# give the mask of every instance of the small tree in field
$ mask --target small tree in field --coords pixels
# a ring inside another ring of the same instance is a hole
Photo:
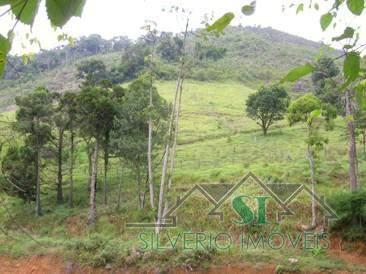
[[[330,109],[322,109],[322,105],[320,99],[309,93],[301,97],[291,103],[288,109],[288,119],[291,125],[302,122],[306,124],[307,128],[307,138],[306,136],[307,151],[306,152],[309,163],[313,195],[317,194],[316,193],[315,163],[314,160],[316,151],[321,150],[326,142],[327,144],[327,139],[319,134],[319,127],[322,121],[321,116],[325,116],[325,121],[330,121],[330,119],[335,117],[337,114]],[[311,227],[315,228],[317,224],[316,221],[316,203],[314,195],[312,198],[312,220]]]
[[[269,127],[276,121],[283,119],[283,116],[286,112],[289,100],[288,94],[283,87],[277,86],[272,86],[268,87],[263,87],[259,89],[259,91],[249,96],[249,97],[246,103],[246,111],[247,115],[257,123],[262,129],[264,135],[266,135]]]

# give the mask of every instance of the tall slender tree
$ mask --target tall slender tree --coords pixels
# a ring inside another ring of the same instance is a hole
[[[67,92],[60,98],[60,108],[64,111],[67,116],[67,129],[70,134],[70,144],[69,177],[69,197],[68,199],[69,207],[73,207],[74,178],[73,175],[75,158],[74,154],[75,150],[75,138],[77,126],[77,116],[79,108],[78,109],[77,93]]]
[[[177,82],[173,101],[173,105],[170,116],[168,128],[167,139],[165,147],[163,160],[162,165],[162,169],[160,185],[159,198],[157,218],[156,225],[156,233],[160,232],[163,219],[164,211],[166,211],[168,207],[168,203],[165,198],[167,190],[166,181],[169,180],[169,176],[173,175],[172,173],[168,174],[168,164],[169,160],[172,161],[171,154],[172,142],[178,134],[177,128],[175,125],[177,113],[181,109],[179,104],[181,103],[180,99],[181,97],[180,93],[182,92],[183,88],[182,88],[185,75],[184,73],[185,69],[186,61],[185,50],[189,24],[189,19],[187,19],[185,30],[183,37],[182,52],[181,61],[179,65],[179,70]],[[174,167],[174,161],[172,167],[172,171]],[[171,185],[170,183],[170,187],[167,189],[170,189]]]
[[[307,133],[306,142],[307,146],[306,153],[309,164],[311,184],[312,194],[312,214],[311,229],[315,228],[317,225],[317,217],[315,194],[316,196],[316,178],[315,159],[316,151],[323,148],[323,144],[327,143],[327,139],[322,136],[319,132],[319,128],[322,114],[326,116],[326,120],[328,121],[335,116],[334,113],[327,112],[322,110],[322,105],[320,100],[312,94],[308,93],[294,101],[290,105],[288,111],[288,118],[291,125],[301,122],[306,124],[307,129]]]
[[[42,214],[41,203],[41,155],[44,145],[51,139],[51,135],[53,107],[52,105],[53,101],[53,96],[46,88],[39,88],[29,94],[15,98],[18,108],[16,115],[15,129],[25,134],[26,142],[34,151],[35,155],[35,160],[34,164],[35,166],[36,188],[36,201],[35,212],[36,216],[40,216]]]

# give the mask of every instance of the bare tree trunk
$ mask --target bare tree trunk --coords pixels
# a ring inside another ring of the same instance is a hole
[[[94,224],[96,219],[96,179],[97,173],[98,153],[98,142],[96,139],[95,143],[95,147],[92,154],[91,162],[92,166],[91,168],[90,189],[90,203],[89,208],[88,219],[87,224],[90,225]]]
[[[71,130],[70,143],[70,159],[71,157],[70,163],[70,167],[69,172],[70,180],[69,199],[69,207],[73,208],[73,192],[74,182],[73,178],[74,160],[74,134],[73,130]]]
[[[92,175],[92,156],[93,152],[91,146],[91,144],[87,144],[88,149],[87,147],[88,152],[87,150],[88,158],[88,192],[90,192],[91,181]]]
[[[148,149],[147,154],[148,160],[148,181],[149,185],[150,201],[150,205],[153,210],[154,206],[154,185],[153,181],[152,160],[152,135],[153,123],[152,118],[150,113],[149,117],[148,126]],[[154,38],[151,55],[150,74],[150,83],[149,98],[149,102],[150,112],[153,108],[153,65],[154,57],[155,43],[156,41],[155,36]]]
[[[316,213],[317,215],[316,208],[316,202],[315,198],[316,192],[316,188],[315,171],[313,153],[311,148],[309,144],[307,147],[307,156],[309,163],[311,179],[312,187],[312,198],[311,196],[312,202],[312,220],[311,224],[312,228],[315,228],[317,224],[316,219]]]
[[[62,185],[63,177],[62,170],[63,146],[64,130],[61,128],[59,128],[58,146],[57,165],[58,163],[57,178],[57,196],[56,198],[57,204],[62,204],[63,202],[63,192]]]
[[[107,183],[108,175],[109,155],[109,151],[108,144],[105,148],[104,155],[104,188],[103,193],[104,191],[104,205],[107,205],[107,199],[108,187]]]
[[[117,205],[117,209],[120,209],[121,200],[122,184],[122,169],[121,167],[121,171],[119,175],[120,180],[119,183],[118,196]]]
[[[179,97],[177,105],[177,111],[175,117],[175,123],[174,127],[175,127],[173,144],[171,156],[170,167],[170,169],[168,181],[168,189],[170,189],[172,185],[172,177],[174,169],[176,152],[177,143],[177,139],[179,131],[179,120],[181,109],[181,105],[183,86],[184,78],[183,76],[179,89]]]
[[[137,189],[138,199],[139,208],[142,209],[143,207],[143,203],[141,193],[141,182],[140,169],[137,165],[136,167],[136,173],[137,187],[138,185]]]
[[[357,162],[356,140],[355,135],[355,128],[353,120],[348,118],[353,114],[351,102],[350,95],[349,91],[346,91],[345,95],[346,103],[347,126],[348,131],[349,145],[348,151],[349,159],[349,179],[350,189],[352,193],[358,189]]]
[[[41,185],[40,174],[41,169],[40,167],[41,163],[40,154],[40,145],[37,136],[37,142],[36,161],[35,165],[36,169],[36,203],[35,212],[36,216],[41,216],[42,214],[41,204],[40,195],[40,183]]]
[[[172,179],[174,170],[175,162],[176,151],[177,143],[177,139],[179,131],[179,120],[181,108],[181,102],[183,86],[184,78],[182,75],[182,77],[179,89],[179,97],[177,105],[177,108],[175,116],[174,131],[174,135],[173,146],[171,150],[170,165],[170,169],[168,173],[168,181],[167,192],[171,189],[172,185]],[[165,199],[164,212],[163,216],[167,212],[169,207],[169,203],[168,199]]]
[[[157,222],[156,233],[159,233],[161,229],[160,226],[162,223],[162,219],[164,212],[164,208],[165,190],[166,186],[165,186],[167,171],[167,167],[169,158],[171,141],[172,141],[173,128],[175,120],[175,116],[177,111],[178,96],[181,89],[182,80],[185,61],[184,58],[185,44],[188,31],[189,21],[187,18],[186,28],[185,29],[183,43],[183,56],[179,72],[176,89],[174,97],[173,109],[172,110],[168,130],[168,138],[167,143],[165,147],[163,162],[161,179],[159,197],[158,211]]]
[[[165,177],[167,172],[167,168],[169,149],[169,144],[166,144],[163,161],[162,173],[161,178],[161,182],[159,196],[158,211],[157,222],[156,233],[159,233],[160,231],[160,227],[158,227],[162,224],[163,208],[164,197],[165,187],[165,181],[166,181]]]
[[[362,133],[362,137],[363,151],[364,157],[366,154],[366,129],[363,129]]]
[[[154,185],[153,180],[152,161],[152,121],[151,116],[149,119],[149,123],[148,128],[149,126],[148,133],[148,154],[147,152],[148,160],[148,176],[149,186],[150,200],[150,204],[151,208],[154,208]]]

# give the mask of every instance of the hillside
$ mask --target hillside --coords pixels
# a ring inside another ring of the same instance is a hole
[[[187,77],[194,80],[205,81],[224,81],[228,80],[239,81],[249,86],[255,87],[268,82],[272,82],[279,79],[290,69],[308,60],[312,60],[318,54],[322,44],[317,43],[269,28],[249,27],[229,27],[224,34],[219,37],[212,37],[207,40],[203,39],[197,32],[189,37],[188,54],[191,60]],[[116,47],[114,42],[100,38],[95,41],[95,35],[90,38],[83,38],[76,44],[76,48],[65,47],[47,51],[35,56],[35,61],[31,61],[26,65],[21,65],[17,59],[17,72],[12,72],[13,76],[1,81],[0,86],[0,110],[5,110],[11,108],[15,95],[24,94],[39,86],[44,86],[52,91],[61,92],[68,90],[76,90],[79,84],[76,74],[76,65],[87,59],[99,59],[104,61],[108,67],[118,66],[121,61],[121,56],[130,42],[126,37],[122,39],[123,43],[120,47]],[[215,47],[226,50],[224,56],[216,60],[207,59],[199,60],[196,55],[195,48],[197,43],[206,47]],[[176,62],[162,59],[161,60],[163,74],[165,79],[175,79],[176,71]],[[15,65],[10,65],[9,70]]]
[[[141,246],[138,236],[139,231],[151,232],[151,230],[135,230],[124,227],[128,221],[141,219],[147,221],[154,218],[149,209],[137,210],[137,199],[133,199],[136,189],[135,179],[129,167],[112,158],[110,174],[109,205],[105,206],[102,201],[102,181],[98,183],[97,195],[98,211],[98,221],[95,227],[89,228],[85,225],[88,212],[87,176],[88,162],[82,142],[77,149],[75,177],[75,208],[68,208],[66,204],[56,206],[54,200],[54,175],[49,168],[47,172],[47,180],[41,185],[44,192],[42,198],[45,214],[34,221],[33,208],[18,199],[7,197],[7,210],[0,210],[3,230],[10,231],[8,235],[0,234],[1,243],[0,254],[15,256],[31,256],[30,263],[48,269],[52,263],[56,263],[59,270],[74,262],[70,268],[79,273],[95,273],[84,266],[113,268],[114,273],[124,273],[127,267],[141,271],[154,269],[173,272],[190,268],[212,266],[243,261],[262,273],[272,273],[279,267],[312,273],[320,270],[332,273],[341,269],[349,273],[363,273],[366,269],[363,263],[364,255],[353,255],[360,260],[347,261],[352,255],[347,250],[342,251],[343,257],[337,255],[338,246],[317,254],[311,250],[295,249],[283,249],[279,251],[268,249],[233,250],[221,252],[212,250],[179,252],[169,250],[147,251],[140,256],[138,251]],[[275,182],[309,183],[309,171],[305,153],[304,128],[300,126],[289,127],[286,121],[279,122],[270,131],[268,136],[264,137],[255,122],[246,117],[243,111],[245,100],[254,90],[238,82],[217,82],[205,83],[192,80],[185,82],[176,165],[173,181],[173,192],[168,201],[173,201],[186,190],[198,183],[235,183],[250,170],[263,180]],[[346,141],[344,137],[345,127],[344,121],[339,119],[333,131],[321,131],[323,135],[329,138],[329,142],[317,158],[318,168],[318,191],[328,199],[337,191],[347,191],[347,170]],[[197,197],[181,210],[178,229],[168,231],[172,234],[180,233],[181,230],[200,231],[205,228],[212,232],[226,231],[236,235],[243,229],[234,226],[230,217],[221,223],[214,218],[208,219],[201,217],[208,205]],[[158,90],[163,97],[171,102],[175,81],[163,81],[157,83]],[[292,231],[295,220],[289,219],[281,228],[269,226],[252,229],[269,233],[273,228],[277,231]],[[301,220],[306,222],[306,197],[295,205],[301,210]],[[366,173],[364,158],[360,157],[360,175],[365,179]],[[299,257],[299,263],[294,266],[287,259]],[[156,161],[154,167],[158,174],[161,167],[160,161]],[[8,269],[6,263],[0,266],[0,270],[6,273]],[[115,208],[121,191],[121,208]],[[64,191],[68,194],[69,184],[65,180]],[[27,269],[19,260],[19,271]],[[25,231],[37,240],[31,240]],[[160,177],[156,173],[155,178],[157,183]]]

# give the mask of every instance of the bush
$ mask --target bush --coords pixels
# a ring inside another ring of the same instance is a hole
[[[332,231],[337,232],[341,234],[343,238],[353,241],[358,240],[366,240],[366,191],[358,191],[353,193],[345,192],[339,193],[332,197],[330,201],[330,204],[335,211],[337,213],[338,217],[331,227]]]

